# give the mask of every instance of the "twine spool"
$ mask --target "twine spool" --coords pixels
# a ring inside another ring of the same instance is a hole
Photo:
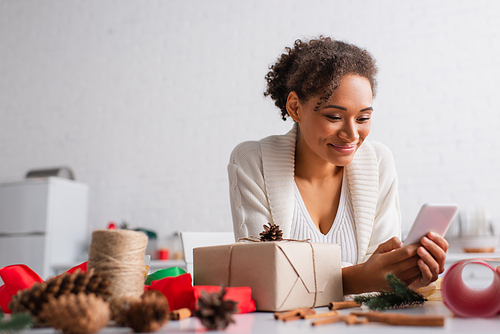
[[[130,230],[97,230],[92,233],[92,240],[89,253],[88,267],[100,271],[109,277],[111,283],[109,289],[112,294],[111,299],[124,297],[139,298],[142,294],[144,290],[144,274],[145,270],[144,257],[148,239],[144,233]]]

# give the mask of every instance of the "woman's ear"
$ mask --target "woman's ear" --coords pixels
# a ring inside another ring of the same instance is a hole
[[[297,94],[295,91],[291,91],[288,96],[286,105],[287,111],[290,116],[294,121],[299,122],[300,118],[300,112],[299,114],[300,104],[299,99]]]

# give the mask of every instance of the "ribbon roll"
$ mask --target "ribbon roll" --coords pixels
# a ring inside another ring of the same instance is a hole
[[[496,270],[489,264],[483,260],[479,259],[472,259],[458,262],[452,265],[445,274],[441,287],[441,291],[445,305],[456,315],[462,317],[492,317],[500,312],[500,267]],[[462,278],[462,273],[465,266],[471,264],[476,264],[485,266],[493,271],[493,279],[491,284],[487,287],[483,289],[475,289],[466,285]]]
[[[166,277],[176,277],[186,273],[186,271],[179,267],[169,267],[171,268],[164,269],[160,269],[156,271],[152,274],[148,275],[145,282],[145,285],[150,285],[153,281],[162,279]]]

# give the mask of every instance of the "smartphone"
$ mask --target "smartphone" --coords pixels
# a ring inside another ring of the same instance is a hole
[[[458,210],[458,205],[454,204],[436,204],[426,203],[421,208],[404,242],[405,245],[415,244],[420,242],[421,238],[431,231],[435,232],[442,236],[444,236]]]

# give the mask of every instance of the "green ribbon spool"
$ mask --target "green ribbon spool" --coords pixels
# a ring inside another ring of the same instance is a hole
[[[179,276],[186,273],[186,271],[179,267],[169,267],[171,268],[164,269],[160,269],[156,271],[152,274],[148,275],[145,281],[145,285],[151,285],[152,280],[153,281],[162,279],[166,277],[174,277]]]

